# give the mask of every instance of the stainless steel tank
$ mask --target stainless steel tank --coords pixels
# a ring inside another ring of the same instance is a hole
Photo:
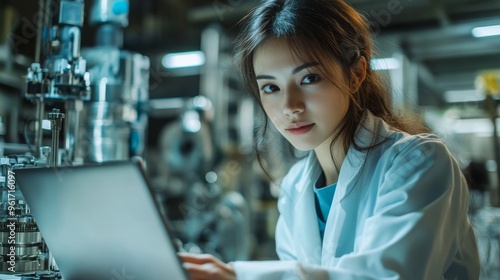
[[[149,58],[140,54],[122,50],[123,40],[123,28],[128,25],[128,1],[120,0],[96,0],[93,4],[90,16],[90,24],[97,26],[96,41],[96,46],[82,50],[83,55],[88,56],[87,63],[90,75],[91,85],[91,95],[90,100],[83,103],[83,108],[80,118],[80,127],[77,142],[76,157],[83,162],[100,162],[125,159],[137,155],[142,156],[145,144],[147,121],[147,116],[143,110],[145,104],[149,98]]]

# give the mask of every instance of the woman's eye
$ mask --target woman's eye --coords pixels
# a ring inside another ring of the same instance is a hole
[[[264,85],[261,89],[264,93],[271,93],[275,92],[279,90],[279,87],[276,86],[271,84],[266,84],[268,85]]]
[[[320,80],[320,76],[315,74],[310,74],[312,75],[308,75],[303,78],[302,83],[303,84],[310,84],[316,82],[318,82]]]

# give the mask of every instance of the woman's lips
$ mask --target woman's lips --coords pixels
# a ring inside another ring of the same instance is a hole
[[[286,128],[287,131],[293,134],[304,134],[311,130],[314,125],[314,123],[310,124],[293,124]]]

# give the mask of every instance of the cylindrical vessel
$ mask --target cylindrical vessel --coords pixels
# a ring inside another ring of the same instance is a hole
[[[147,116],[142,110],[149,97],[148,91],[149,81],[149,58],[136,53],[121,50],[114,47],[95,47],[83,51],[87,58],[91,82],[91,99],[85,102],[80,119],[80,125],[76,155],[83,158],[83,162],[101,162],[125,159],[135,155],[142,155],[145,143],[145,132],[147,124]]]

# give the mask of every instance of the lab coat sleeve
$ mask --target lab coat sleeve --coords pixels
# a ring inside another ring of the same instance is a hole
[[[326,280],[330,279],[326,270],[318,266],[305,265],[295,261],[240,261],[232,263],[232,264],[237,276],[236,280],[313,280]]]
[[[290,226],[291,226],[291,221],[286,221],[286,216],[290,216],[289,212],[293,209],[294,205],[292,205],[292,198],[289,196],[293,194],[288,189],[294,184],[293,179],[296,177],[288,175],[283,179],[282,183],[282,187],[278,201],[277,205],[280,215],[277,222],[275,236],[280,237],[276,239],[276,251],[278,256],[280,260],[297,260],[296,252],[295,254],[294,249],[294,241],[292,237]],[[295,174],[297,166],[294,166],[289,174]],[[288,217],[289,220],[292,217]]]
[[[284,216],[280,216],[277,223],[276,230],[276,236],[279,236],[280,238],[276,240],[276,251],[280,260],[296,260],[295,252],[293,250],[294,246],[293,245],[293,240],[289,229],[283,217]]]
[[[419,138],[395,155],[380,168],[385,174],[381,175],[378,185],[377,202],[372,216],[365,221],[362,232],[357,234],[354,252],[334,259],[334,252],[329,266],[325,267],[304,264],[294,260],[255,262],[233,262],[238,280],[245,279],[273,280],[278,279],[333,279],[352,280],[385,279],[443,279],[444,269],[451,263],[464,235],[456,232],[466,232],[464,215],[466,215],[468,199],[467,189],[458,166],[442,142],[433,138]],[[288,248],[293,248],[292,242],[301,242],[291,240],[285,224],[279,224],[278,229],[284,230],[279,237],[284,237]],[[293,251],[281,251],[278,245],[278,254],[286,259],[293,258]],[[461,275],[451,279],[477,279],[478,275]]]
[[[276,241],[277,253],[279,257],[280,261],[241,261],[233,262],[232,264],[237,276],[237,280],[308,280],[312,279],[317,280],[326,280],[330,279],[327,271],[323,268],[319,266],[307,265],[296,260],[295,253],[293,249],[295,243],[300,241],[293,240],[290,231],[283,215],[281,215],[278,221],[276,229],[276,236],[280,236]],[[286,197],[281,196],[278,205],[280,212],[289,210],[287,206],[283,205],[290,202]]]

